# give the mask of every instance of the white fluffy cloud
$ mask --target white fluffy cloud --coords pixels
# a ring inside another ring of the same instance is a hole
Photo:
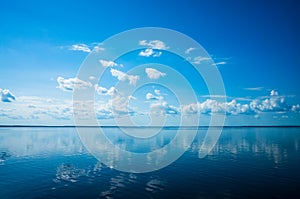
[[[130,112],[128,108],[128,96],[127,98],[123,96],[119,95],[116,95],[110,102],[112,106],[112,111],[113,109],[114,113],[121,114],[128,114]]]
[[[89,53],[93,51],[97,52],[102,51],[103,51],[106,49],[102,47],[101,48],[100,43],[95,42],[88,45],[88,44],[81,43],[75,44],[74,44],[70,46],[67,46],[68,49],[74,51],[79,51]],[[61,48],[66,48],[62,46]]]
[[[145,71],[148,77],[148,78],[153,79],[158,79],[158,78],[166,76],[166,73],[161,72],[153,68],[146,68]]]
[[[157,57],[161,56],[162,52],[158,51],[157,50],[165,50],[169,48],[165,43],[159,40],[151,40],[149,41],[145,40],[141,40],[140,42],[139,40],[139,45],[143,46],[148,47],[148,48],[140,52],[139,55],[140,56],[151,57],[149,56]],[[155,48],[156,50],[154,50]]]
[[[75,44],[70,47],[69,50],[78,51],[87,52],[87,53],[91,52],[91,50],[89,46],[85,44],[81,43],[79,44]]]
[[[165,50],[169,48],[163,41],[157,40],[151,40],[149,41],[145,40],[141,40],[140,42],[139,40],[139,45],[144,46],[146,46],[153,49]]]
[[[103,60],[99,60],[99,61],[103,67],[112,67],[119,66],[123,67],[123,65],[121,64],[117,64],[116,62],[112,61]]]
[[[146,100],[157,100],[162,101],[164,99],[162,95],[161,94],[160,90],[156,89],[154,89],[154,94],[153,94],[149,92],[146,94]]]
[[[237,103],[235,99],[229,102],[220,102],[216,100],[207,99],[207,100],[201,103],[201,102],[196,103],[182,106],[182,113],[185,114],[194,114],[198,113],[205,114],[209,114],[214,113],[235,115],[242,114],[246,114],[251,112],[251,111],[248,104],[245,104]]]
[[[145,49],[145,50],[140,52],[139,55],[139,56],[150,57],[150,56],[157,57],[161,56],[162,52],[153,50],[152,48],[147,48],[149,49]]]
[[[146,96],[146,100],[162,100],[163,98],[163,97],[159,95],[159,96],[154,95],[151,93],[147,93]]]
[[[288,106],[285,102],[285,99],[283,98],[275,98],[271,97],[263,100],[257,100],[259,99],[253,100],[250,104],[250,108],[255,111],[260,112],[273,112],[278,111],[276,112],[283,111],[288,111],[289,107]]]
[[[0,89],[0,93],[1,101],[4,102],[11,102],[15,100],[15,96],[7,89]]]
[[[117,91],[115,87],[110,87],[109,89],[102,87],[98,85],[93,86],[95,87],[95,89],[99,95],[112,95],[116,93]]]
[[[89,82],[86,82],[77,78],[78,77],[66,79],[62,77],[58,77],[57,79],[58,85],[57,89],[58,88],[64,91],[72,91],[76,88],[77,89],[83,89],[94,86]]]
[[[250,113],[257,114],[263,112],[276,112],[297,111],[297,105],[292,106],[292,107],[285,103],[285,97],[279,96],[277,91],[273,90],[270,92],[270,96],[261,98],[255,99],[245,104],[238,103],[235,99],[229,102],[219,102],[215,100],[209,99],[201,103],[201,102],[196,103],[182,106],[182,114],[194,114],[199,112],[203,114],[218,113],[224,113],[232,115],[245,114],[252,114]]]
[[[119,81],[124,81],[128,80],[129,82],[129,84],[134,85],[135,85],[138,80],[139,80],[139,76],[137,75],[129,75],[121,71],[115,69],[111,69],[110,71],[112,75],[112,76],[117,77]]]
[[[179,111],[177,107],[170,105],[166,102],[164,101],[158,101],[160,102],[152,103],[150,106],[152,115],[153,114],[159,115],[172,114],[179,114]]]

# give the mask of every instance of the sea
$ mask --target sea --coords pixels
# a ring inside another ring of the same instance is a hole
[[[180,138],[173,142],[179,132],[180,127],[161,127],[157,135],[134,137],[123,132],[117,127],[105,127],[105,134],[111,145],[130,152],[130,154],[141,154],[145,156],[144,161],[136,162],[131,169],[125,165],[132,161],[131,156],[116,155],[114,150],[110,150],[107,145],[96,137],[91,139],[98,148],[90,147],[75,127],[0,127],[0,199],[67,198],[128,198],[205,198],[209,199],[216,198],[300,198],[300,127],[224,127],[220,135],[216,137],[206,155],[200,153],[208,133],[208,127],[187,127],[179,133],[189,135],[187,140]],[[152,129],[140,127],[126,130],[134,131],[135,135],[146,135]],[[159,159],[154,156],[146,156],[153,151],[161,151]],[[175,158],[164,162],[165,158]],[[181,149],[181,153],[176,153]]]

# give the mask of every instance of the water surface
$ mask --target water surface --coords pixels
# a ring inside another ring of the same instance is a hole
[[[2,127],[0,131],[0,199],[23,198],[154,198],[300,198],[300,128],[224,128],[219,140],[211,152],[205,158],[200,158],[199,151],[207,128],[199,128],[195,140],[185,153],[179,159],[163,169],[148,173],[133,173],[121,172],[113,168],[113,164],[107,166],[101,163],[87,151],[80,141],[75,128],[40,128]],[[160,148],[169,143],[176,133],[176,128],[163,129],[161,133],[150,139],[137,141],[127,136],[118,134],[113,127],[105,130],[112,133],[108,136],[115,144],[136,152],[146,152]],[[140,129],[141,133],[148,129]]]

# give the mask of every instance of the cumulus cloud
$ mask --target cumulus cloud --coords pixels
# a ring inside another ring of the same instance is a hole
[[[140,42],[139,40],[139,45],[144,46],[146,46],[152,49],[154,49],[165,50],[169,48],[163,41],[157,40],[151,40],[149,41],[145,40],[141,40]]]
[[[166,73],[161,72],[153,68],[146,68],[145,71],[148,77],[148,78],[153,79],[158,79],[158,78],[166,76]]]
[[[90,87],[92,87],[92,84],[90,82],[86,82],[77,78],[78,77],[66,79],[62,77],[58,77],[57,80],[58,84],[57,88],[58,88],[64,91],[72,91],[76,88],[77,89],[84,89]]]
[[[140,52],[139,55],[139,56],[150,57],[150,56],[157,57],[161,56],[162,52],[153,50],[152,48],[147,48],[149,49],[145,49],[145,50]]]
[[[164,99],[162,95],[161,94],[160,90],[156,89],[154,89],[154,94],[153,94],[149,92],[147,93],[145,97],[146,97],[146,100],[157,100],[162,101]]]
[[[15,100],[16,99],[14,95],[7,89],[0,89],[1,99],[2,102],[11,102]]]
[[[110,87],[109,89],[102,87],[98,85],[93,86],[95,87],[95,89],[99,95],[112,95],[116,93],[117,91],[115,87]]]
[[[126,114],[130,114],[131,116],[135,112],[128,107],[129,97],[123,96],[120,94],[118,94],[114,96],[114,98],[109,101],[109,104],[111,104],[111,108],[116,117],[117,116],[118,116]]]
[[[150,106],[152,115],[153,114],[159,115],[172,114],[179,114],[179,111],[177,107],[170,105],[166,102],[164,101],[158,101],[160,102],[152,103]]]
[[[224,113],[232,115],[245,114],[258,114],[264,112],[280,112],[295,111],[298,109],[296,105],[290,106],[285,102],[285,98],[279,95],[277,91],[273,90],[270,92],[270,96],[256,99],[252,100],[248,103],[243,104],[239,103],[234,99],[229,102],[220,102],[216,100],[208,99],[206,101],[182,106],[182,113],[187,114],[193,114],[200,113],[204,114],[219,113]]]
[[[258,112],[274,112],[287,111],[291,108],[290,107],[285,101],[285,99],[283,96],[279,96],[278,91],[274,90],[271,90],[270,95],[269,97],[264,97],[260,99],[256,99],[251,102],[250,103],[250,108],[255,111]]]
[[[182,106],[182,113],[185,114],[198,114],[196,113],[207,114],[215,113],[222,114],[227,114],[234,115],[250,113],[251,111],[248,104],[243,104],[239,103],[238,104],[236,100],[233,100],[229,102],[220,102],[216,100],[208,99],[205,101],[187,105]]]
[[[139,79],[140,77],[137,75],[129,75],[121,71],[115,69],[111,69],[110,71],[112,75],[112,76],[117,77],[118,80],[120,81],[124,81],[128,80],[129,82],[129,84],[134,85],[136,85],[136,83]]]
[[[97,52],[102,51],[103,51],[106,49],[102,47],[101,48],[100,43],[95,42],[88,45],[89,44],[86,44],[82,43],[74,44],[70,46],[67,46],[68,49],[74,51],[79,51],[89,53],[93,51]],[[61,48],[65,48],[63,45]]]
[[[145,40],[141,40],[140,42],[139,40],[139,45],[148,47],[148,48],[140,52],[139,55],[140,56],[151,57],[149,56],[157,57],[161,56],[162,52],[158,51],[155,51],[158,50],[165,50],[169,48],[165,43],[159,40],[151,40],[149,41]]]
[[[146,95],[146,99],[149,100],[161,100],[164,98],[162,96],[158,96],[154,95],[151,93],[147,93]]]
[[[70,47],[69,50],[76,51],[80,51],[90,53],[88,52],[92,52],[91,51],[90,47],[86,44],[81,43],[79,44],[75,44]]]
[[[119,66],[123,67],[123,65],[121,64],[117,64],[116,62],[112,61],[103,60],[99,60],[99,61],[103,67],[112,67]]]

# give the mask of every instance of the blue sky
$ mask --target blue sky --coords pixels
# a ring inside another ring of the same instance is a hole
[[[169,124],[175,124],[179,116],[188,113],[189,117],[196,108],[204,122],[213,114],[219,114],[220,107],[226,114],[226,125],[300,125],[300,84],[299,73],[300,19],[299,14],[300,4],[296,1],[174,1],[153,1],[149,2],[132,1],[2,1],[0,9],[0,87],[1,91],[0,112],[0,124],[22,124],[67,125],[72,124],[72,90],[75,81],[81,83],[75,77],[82,62],[93,48],[109,37],[130,29],[144,27],[160,27],[172,29],[184,33],[202,45],[214,60],[223,79],[226,91],[227,103],[222,104],[211,100],[201,78],[188,69],[180,72],[188,77],[197,95],[198,102],[191,104],[179,104],[170,90],[157,85],[149,85],[136,92],[129,104],[130,114],[139,125],[146,125],[150,122],[147,115],[153,110],[159,115],[170,117]],[[166,49],[160,49],[163,54],[159,58],[151,56],[139,56],[139,51],[114,62],[120,65],[108,66],[105,77],[98,83],[84,81],[83,85],[88,86],[90,82],[94,88],[96,84],[103,88],[96,90],[96,97],[102,103],[95,105],[98,118],[105,124],[109,125],[113,124],[109,102],[113,100],[114,87],[122,75],[127,74],[125,82],[130,85],[130,75],[125,73],[139,63],[160,61],[165,62],[168,58]],[[163,75],[156,79],[174,79],[159,67],[147,67],[155,69]],[[179,71],[184,66],[174,59],[171,65]],[[146,72],[131,75],[139,77],[136,81],[149,77]]]

